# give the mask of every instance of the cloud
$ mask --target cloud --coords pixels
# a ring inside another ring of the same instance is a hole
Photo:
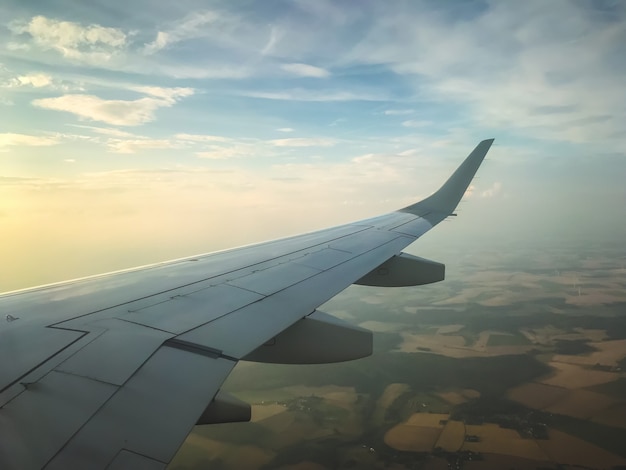
[[[188,96],[193,93],[193,89],[187,88],[136,87],[138,89],[153,96],[132,100],[106,100],[93,95],[75,94],[64,95],[60,97],[37,99],[32,102],[34,106],[46,109],[68,112],[76,115],[80,118],[103,122],[114,125],[129,126],[140,125],[154,120],[156,109],[163,107],[171,107],[179,97]]]
[[[285,139],[278,139],[267,141],[272,145],[278,147],[311,147],[315,146],[320,147],[328,147],[333,146],[338,142],[334,139],[328,138],[287,138]]]
[[[33,73],[35,74],[30,74],[18,76],[11,80],[10,81],[8,86],[12,87],[31,86],[35,88],[39,88],[48,86],[52,84],[52,79],[49,75],[41,73]]]
[[[135,134],[117,129],[113,128],[103,128],[99,127],[82,125],[78,125],[74,124],[73,127],[76,127],[90,130],[96,133],[113,137],[124,138],[133,138],[142,137]]]
[[[172,28],[167,31],[159,31],[155,39],[150,43],[145,45],[144,53],[152,54],[172,45],[179,42],[190,39],[207,35],[210,28],[206,28],[208,24],[214,23],[219,19],[219,15],[211,11],[205,11],[201,12],[195,12],[190,14],[180,21],[174,24]]]
[[[384,111],[385,116],[386,115],[408,115],[414,113],[414,109],[389,109]]]
[[[107,61],[115,54],[126,46],[127,40],[126,34],[119,29],[93,24],[86,26],[74,22],[51,19],[40,15],[34,17],[27,23],[13,23],[9,25],[13,33],[30,35],[35,43],[44,50],[49,49],[58,51],[66,58],[91,61]]]
[[[612,140],[615,147],[624,144],[622,129],[626,123],[622,111],[626,103],[626,97],[622,83],[626,68],[620,47],[626,40],[626,9],[617,2],[603,11],[594,3],[555,1],[546,6],[541,2],[517,2],[513,6],[488,1],[484,8],[459,21],[446,9],[426,9],[418,14],[416,9],[408,7],[380,11],[380,20],[372,23],[359,43],[340,58],[337,63],[384,64],[415,88],[417,96],[428,96],[428,101],[452,105],[471,123],[483,127],[507,129],[524,136],[575,143],[594,142],[600,137]]]
[[[218,160],[223,159],[228,159],[237,157],[248,156],[249,154],[248,149],[236,146],[237,147],[216,147],[215,149],[198,152],[194,153],[197,157],[207,159],[214,159]]]
[[[282,69],[292,74],[303,77],[325,78],[330,76],[330,72],[322,68],[302,63],[290,63],[281,65]]]
[[[12,51],[26,51],[30,49],[30,45],[23,43],[12,42],[8,42],[5,46],[7,50]]]
[[[431,123],[430,121],[418,120],[407,120],[402,122],[402,126],[410,128],[415,128],[424,127],[430,125]]]
[[[293,128],[285,127],[283,128],[278,128],[275,130],[279,132],[290,133],[294,131],[294,129]]]
[[[14,133],[0,133],[0,148],[12,146],[49,146],[58,144],[59,140],[55,137],[36,136],[34,135]]]
[[[202,150],[196,152],[195,155],[200,158],[211,159],[227,159],[247,157],[267,156],[268,147],[261,141],[254,139],[241,139],[243,140],[230,142],[226,145],[209,145]]]
[[[143,150],[166,149],[176,148],[177,144],[167,139],[128,139],[124,140],[110,139],[107,143],[108,148],[115,153],[131,154]]]
[[[388,98],[381,93],[365,92],[358,92],[338,90],[313,90],[297,88],[288,90],[274,92],[272,91],[252,91],[242,92],[241,95],[256,98],[275,100],[295,101],[316,102],[369,101],[384,101]]]
[[[131,90],[157,97],[161,98],[167,102],[172,103],[176,101],[177,99],[190,96],[194,93],[194,88],[184,88],[180,87],[174,88],[169,88],[153,86],[137,86],[135,87],[131,87]]]
[[[177,139],[195,142],[227,142],[233,139],[221,136],[210,135],[194,134],[190,134],[181,133],[174,135]]]
[[[270,36],[266,44],[261,51],[261,55],[266,55],[271,54],[274,49],[276,45],[280,40],[282,34],[279,28],[272,26],[270,30]]]
[[[494,182],[494,184],[489,188],[481,192],[481,197],[488,198],[494,197],[500,193],[502,189],[502,184],[499,182]]]

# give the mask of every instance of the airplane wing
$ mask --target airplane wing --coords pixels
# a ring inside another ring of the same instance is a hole
[[[402,253],[403,249],[453,212],[494,140],[480,142],[439,191],[422,201],[386,215],[294,237],[113,273],[0,295],[0,463],[1,469],[164,469],[195,424],[249,420],[250,406],[220,391],[220,386],[239,360],[295,364],[343,361],[372,354],[372,334],[315,309],[353,283],[378,286],[418,285],[443,280],[445,268],[440,264]]]

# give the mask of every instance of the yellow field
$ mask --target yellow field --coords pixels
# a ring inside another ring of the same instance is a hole
[[[592,346],[599,350],[586,355],[554,355],[553,360],[558,362],[587,365],[592,366],[598,364],[611,367],[617,367],[619,361],[626,356],[626,340],[614,340],[610,341],[603,341],[591,343]]]
[[[441,335],[444,334],[456,333],[464,327],[464,325],[460,324],[453,324],[449,325],[446,325],[438,328],[437,333]]]
[[[413,413],[408,419],[405,424],[409,425],[441,428],[445,425],[440,422],[449,419],[449,414],[429,413]]]
[[[410,389],[408,384],[395,383],[387,386],[381,396],[378,400],[372,418],[373,423],[379,425],[383,423],[387,409],[397,398]]]
[[[584,419],[592,419],[599,422],[605,422],[609,421],[613,423],[619,422],[626,423],[626,415],[612,415],[610,411],[618,404],[618,400],[603,394],[582,389],[568,389],[540,383],[526,383],[509,391],[507,396],[511,399],[531,408],[543,410],[553,413],[561,414]]]
[[[573,390],[557,402],[546,408],[546,411],[554,413],[567,415],[583,419],[589,419],[603,412],[616,403],[615,399],[602,394],[585,390]]]
[[[490,423],[482,425],[466,425],[465,431],[467,435],[475,435],[480,436],[481,442],[464,442],[462,450],[469,450],[477,452],[482,452],[508,455],[535,460],[549,460],[546,455],[537,444],[534,440],[521,438],[515,430],[502,428],[495,424]]]
[[[592,421],[593,421],[610,426],[626,428],[626,403],[622,403],[610,407],[597,414],[592,417]]]
[[[605,330],[597,329],[592,329],[574,328],[575,333],[569,332],[550,326],[532,329],[530,328],[521,329],[520,332],[526,336],[532,342],[540,344],[552,344],[554,340],[587,340],[593,342],[603,342],[607,335]],[[592,346],[596,347],[599,346],[595,344]],[[574,357],[578,356],[570,356]]]
[[[469,272],[465,273],[464,280],[467,286],[454,296],[450,296],[433,304],[442,305],[466,304],[473,301],[486,306],[502,306],[521,301],[538,300],[544,298],[556,296],[563,299],[569,304],[590,306],[626,301],[626,291],[623,284],[614,280],[624,278],[620,270],[616,269],[606,274],[604,279],[586,277],[584,272],[564,272],[552,275],[546,275],[514,272],[506,273],[499,271],[484,271],[479,273]],[[552,289],[546,289],[544,284],[546,280],[561,287],[556,292]],[[515,290],[510,289],[514,284]],[[596,284],[602,282],[601,287]]]
[[[359,327],[365,328],[374,332],[386,332],[399,331],[407,327],[405,324],[398,323],[384,322],[371,320],[358,324]]]
[[[275,453],[255,446],[245,445],[236,445],[228,444],[204,437],[195,433],[191,433],[183,445],[170,464],[173,469],[179,466],[189,467],[193,468],[205,459],[215,459],[219,458],[228,463],[229,467],[245,470],[250,470],[257,469],[271,461],[274,457]]]
[[[265,405],[251,405],[251,422],[258,422],[268,418],[275,415],[286,411],[286,407],[282,405],[274,404],[269,404]]]
[[[616,373],[589,369],[584,368],[579,365],[553,361],[548,364],[555,369],[554,375],[540,381],[545,384],[570,389],[582,388],[609,382],[616,380],[620,375]]]
[[[395,426],[386,433],[384,437],[385,443],[391,447],[403,451],[428,452],[433,450],[444,427],[440,421],[449,419],[449,414],[421,413],[414,413],[407,421]]]
[[[432,451],[442,431],[442,427],[436,428],[432,427],[418,426],[401,424],[394,427],[387,432],[384,437],[384,442],[391,447],[397,450],[403,451],[422,452],[428,452]]]
[[[418,352],[420,348],[428,348],[428,352],[455,358],[474,357],[482,357],[515,354],[522,354],[532,349],[533,345],[492,346],[488,347],[487,344],[491,332],[482,332],[474,345],[466,346],[464,338],[459,335],[447,334],[443,335],[439,334],[428,335],[407,333],[400,333],[403,340],[398,349],[403,352]]]
[[[589,306],[605,304],[609,304],[626,300],[626,295],[621,295],[609,292],[604,288],[588,288],[582,287],[580,295],[574,294],[565,296],[566,303],[579,306]]]
[[[278,467],[278,470],[326,470],[326,467],[320,464],[313,462],[306,461],[296,464],[289,465]]]
[[[425,335],[406,333],[401,333],[403,340],[398,349],[403,352],[419,352],[419,348],[428,348],[429,352],[455,358],[472,357],[478,356],[482,357],[491,355],[485,351],[472,348],[465,346],[465,340],[462,336],[454,335],[441,335],[437,334],[431,335]]]
[[[328,396],[333,396],[336,398],[340,396],[346,397],[347,400],[356,400],[356,393],[354,387],[344,387],[333,385],[314,387],[299,385],[285,387],[279,390],[287,391],[294,396],[298,397],[299,396],[305,397],[313,395],[325,398]]]
[[[465,426],[463,422],[449,420],[440,435],[435,447],[439,447],[446,451],[454,452],[460,450],[464,444],[465,432]]]
[[[539,409],[543,409],[556,403],[563,399],[569,392],[569,390],[559,387],[538,383],[526,383],[512,389],[507,393],[509,398],[531,408]]]
[[[465,462],[463,466],[463,470],[501,470],[505,469],[526,470],[535,470],[539,467],[544,467],[553,468],[552,464],[546,460],[545,463],[518,457],[513,457],[508,455],[485,453],[483,456],[484,460],[477,461]]]
[[[549,433],[550,439],[537,441],[544,452],[549,456],[551,460],[568,465],[574,465],[578,467],[596,468],[609,468],[615,466],[626,464],[626,459],[611,453],[599,447],[577,438],[562,432],[550,429]]]
[[[469,389],[465,389],[460,391],[454,391],[440,392],[436,394],[447,402],[453,405],[456,405],[467,402],[468,400],[479,397],[480,393],[475,390]]]

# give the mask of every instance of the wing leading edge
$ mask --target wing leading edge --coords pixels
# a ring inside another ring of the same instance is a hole
[[[164,469],[195,424],[244,420],[250,415],[247,405],[220,391],[221,384],[239,360],[297,363],[334,362],[362,357],[371,353],[371,333],[315,309],[353,283],[382,286],[419,285],[444,279],[444,265],[405,254],[402,250],[454,211],[491,145],[494,139],[481,142],[437,192],[416,204],[382,216],[313,233],[217,253],[202,255],[144,268],[1,295],[0,310],[7,319],[0,324],[0,467],[4,469],[119,468]]]

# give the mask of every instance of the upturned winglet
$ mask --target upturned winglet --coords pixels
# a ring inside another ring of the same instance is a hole
[[[421,216],[429,220],[434,225],[449,216],[454,211],[464,194],[488,151],[493,143],[494,139],[488,139],[480,142],[464,161],[443,185],[440,189],[425,199],[400,210],[402,212],[406,212]]]

